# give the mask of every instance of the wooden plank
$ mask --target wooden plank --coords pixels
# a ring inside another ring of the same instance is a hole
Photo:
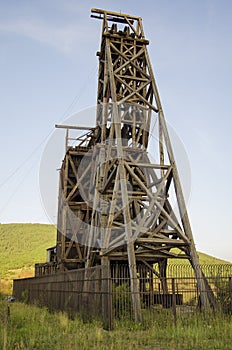
[[[84,126],[70,125],[63,125],[55,124],[55,128],[69,129],[82,130],[95,130],[95,127]]]
[[[80,176],[78,180],[77,178],[77,182],[67,197],[67,201],[69,201],[72,197],[78,188],[80,185],[81,187],[81,182],[89,170],[90,166],[91,168],[91,163],[89,163],[86,168],[83,172],[81,176]]]
[[[93,8],[92,8],[91,11],[93,13],[103,14],[111,16],[121,17],[123,18],[125,17],[129,19],[139,20],[141,18],[137,16],[130,16],[132,15],[116,12],[101,9]]]
[[[111,203],[110,208],[107,225],[106,231],[106,235],[103,247],[107,249],[109,247],[111,230],[115,214],[115,212],[114,214],[116,204],[118,191],[119,187],[119,168],[115,169],[117,170],[115,179],[114,186]]]
[[[147,237],[145,238],[138,238],[136,239],[136,243],[151,243],[158,244],[156,243],[165,244],[169,244],[174,245],[172,244],[178,245],[182,245],[187,243],[184,240],[178,239],[179,240],[175,239],[167,238],[166,236],[166,239],[162,238],[152,237],[151,238]]]
[[[118,53],[125,61],[123,64],[114,71],[114,74],[117,75],[122,69],[131,64],[132,66],[136,68],[137,71],[141,73],[141,75],[145,77],[148,81],[149,80],[152,78],[138,66],[132,61],[134,61],[138,58],[144,54],[145,47],[142,47],[138,53],[136,54],[131,58],[130,59],[117,49],[117,48],[112,42],[110,45],[114,51]],[[133,77],[133,72],[132,75]]]
[[[141,261],[142,261],[144,265],[145,265],[159,278],[160,278],[160,274],[153,268],[154,267],[150,265],[147,261],[142,259]]]

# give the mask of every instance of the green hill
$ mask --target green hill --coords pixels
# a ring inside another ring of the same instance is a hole
[[[8,271],[12,269],[17,269],[25,267],[29,267],[33,266],[37,262],[41,262],[46,260],[46,249],[50,246],[55,244],[56,235],[56,231],[55,227],[51,225],[39,224],[0,224],[0,249],[1,261],[0,272],[2,276]]]
[[[218,264],[230,264],[230,262],[217,258],[201,252],[198,252],[199,261],[201,265],[205,265],[205,264],[209,265]],[[169,261],[173,264],[174,264],[183,265],[181,264],[187,265],[185,264],[189,262],[185,259],[175,259],[175,258]],[[178,253],[178,251],[180,250],[176,249],[171,250],[176,253]]]
[[[54,245],[56,241],[56,229],[54,225],[40,224],[0,224],[0,250],[1,262],[0,267],[1,289],[8,290],[12,284],[13,278],[19,278],[33,276],[34,274],[34,264],[40,262],[46,262],[46,249],[49,247]],[[199,253],[200,264],[222,264],[227,262],[202,253]],[[186,264],[186,260],[181,260],[173,259],[171,263],[178,264]]]
[[[34,264],[40,262],[46,262],[46,248],[54,245],[56,240],[56,229],[54,225],[38,224],[0,224],[0,254],[1,258],[0,271],[1,282],[0,286],[2,291],[9,293],[12,285],[12,281],[14,278],[29,277],[34,275]]]

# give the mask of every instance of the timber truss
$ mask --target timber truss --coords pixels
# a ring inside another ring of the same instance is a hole
[[[131,281],[131,290],[136,320],[140,317],[140,303],[137,279],[137,263],[143,263],[161,278],[165,279],[168,258],[188,259],[194,267],[203,306],[208,305],[211,294],[205,292],[208,286],[200,268],[178,173],[164,115],[147,49],[149,42],[145,37],[141,18],[92,8],[92,17],[101,19],[103,23],[100,51],[96,53],[99,58],[99,70],[97,100],[96,123],[95,128],[86,128],[86,133],[77,139],[78,143],[75,147],[67,146],[66,153],[60,173],[60,187],[58,216],[57,253],[58,262],[61,269],[68,269],[94,266],[100,264],[106,265],[128,263]],[[156,158],[153,162],[149,154],[154,152]],[[66,126],[67,131],[72,127]]]

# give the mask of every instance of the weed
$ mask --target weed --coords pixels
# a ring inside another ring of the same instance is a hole
[[[223,314],[201,313],[196,313],[187,315],[183,318],[179,318],[175,327],[170,310],[157,310],[151,319],[145,325],[126,320],[117,320],[113,331],[109,332],[105,331],[100,321],[84,322],[78,317],[72,320],[63,312],[51,313],[45,308],[40,308],[36,306],[27,305],[15,302],[11,306],[11,313],[6,326],[5,318],[0,317],[0,348],[10,350],[20,349],[47,350],[53,349],[62,350],[78,349],[87,350],[87,349],[116,350],[121,349],[130,350],[190,350],[230,350],[232,341],[232,329],[231,316]],[[0,301],[0,314],[6,315],[7,301]]]

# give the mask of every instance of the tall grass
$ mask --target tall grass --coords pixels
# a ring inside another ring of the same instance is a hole
[[[0,348],[4,350],[29,349],[47,350],[51,349],[62,350],[88,349],[111,350],[117,349],[134,350],[171,350],[175,349],[188,350],[227,350],[231,350],[232,338],[232,329],[231,316],[206,314],[201,314],[185,315],[185,317],[178,320],[176,327],[174,326],[173,319],[170,313],[160,311],[150,324],[143,325],[130,322],[117,321],[114,330],[110,332],[104,330],[100,322],[85,323],[79,318],[71,320],[63,313],[49,313],[47,309],[18,303],[10,304],[10,316],[7,316],[7,306],[6,301],[0,301]]]

